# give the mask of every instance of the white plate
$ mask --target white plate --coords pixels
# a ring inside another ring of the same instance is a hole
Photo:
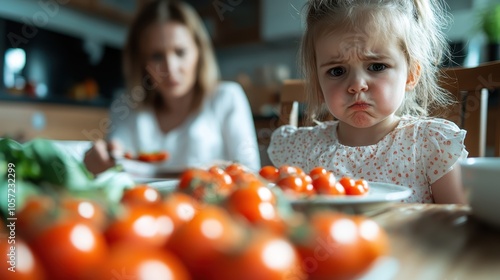
[[[185,167],[170,167],[166,166],[162,163],[150,163],[138,161],[136,160],[122,159],[118,162],[123,166],[125,172],[131,175],[137,183],[147,183],[157,181],[162,181],[166,179],[174,178],[178,178],[182,171],[185,170]]]
[[[368,194],[361,196],[340,196],[318,195],[311,198],[292,198],[288,197],[289,201],[293,204],[299,205],[303,204],[314,205],[343,205],[368,204],[390,202],[403,200],[411,195],[411,190],[407,187],[387,183],[373,182],[368,182],[370,190]]]
[[[148,185],[160,191],[165,192],[169,192],[173,191],[177,188],[179,181],[178,179],[174,179],[166,180],[163,179],[163,181],[159,181],[153,182],[148,183]]]

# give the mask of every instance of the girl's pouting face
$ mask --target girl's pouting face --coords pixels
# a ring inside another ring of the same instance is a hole
[[[146,28],[142,38],[141,47],[146,63],[146,70],[152,77],[153,86],[167,99],[177,98],[184,96],[192,91],[196,80],[197,70],[199,58],[199,51],[192,34],[186,26],[180,23],[174,22],[160,23],[154,24]]]
[[[354,127],[361,128],[371,127],[385,120],[390,120],[403,101],[405,92],[409,85],[409,71],[406,58],[398,43],[397,39],[386,36],[382,39],[375,34],[367,34],[361,30],[352,30],[338,30],[318,36],[315,45],[317,69],[320,86],[327,106],[332,115],[340,121]]]

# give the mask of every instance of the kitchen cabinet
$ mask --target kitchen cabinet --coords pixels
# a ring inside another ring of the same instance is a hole
[[[147,0],[67,0],[67,6],[89,14],[95,16],[118,23],[123,24],[129,24],[138,8]]]
[[[246,1],[242,0],[217,0],[213,1],[199,0],[188,0],[189,3],[198,11],[208,30],[216,47],[223,47],[233,45],[248,43],[255,43],[260,41],[260,36],[261,0]]]

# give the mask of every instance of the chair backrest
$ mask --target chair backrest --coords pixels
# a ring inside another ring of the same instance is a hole
[[[442,68],[439,81],[440,86],[453,94],[458,102],[444,112],[432,112],[431,115],[443,117],[454,122],[460,127],[468,131],[465,142],[470,157],[485,156],[487,121],[494,122],[494,134],[495,156],[500,156],[500,119],[496,118],[487,120],[488,110],[488,90],[496,89],[500,89],[500,61],[494,61],[482,64],[476,67],[466,68],[462,67]],[[306,102],[305,87],[303,80],[284,80],[280,95],[280,101],[281,105],[280,118],[282,124],[298,124],[298,115],[297,104]],[[500,94],[499,90],[494,94]]]

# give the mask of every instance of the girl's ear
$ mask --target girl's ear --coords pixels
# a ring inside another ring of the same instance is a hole
[[[420,78],[421,74],[421,67],[419,63],[417,61],[413,67],[410,67],[406,83],[406,91],[410,91],[414,89]]]

